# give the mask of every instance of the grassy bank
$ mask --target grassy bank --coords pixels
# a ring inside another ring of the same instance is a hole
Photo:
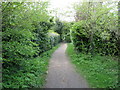
[[[6,88],[40,88],[44,85],[47,72],[46,74],[46,72],[48,68],[48,63],[50,58],[52,54],[60,45],[58,45],[56,46],[52,49],[44,53],[40,56],[36,58],[29,60],[25,60],[24,63],[21,63],[21,68],[18,70],[17,68],[11,67],[11,71],[10,69],[11,72],[8,72],[7,69],[3,69],[3,79],[2,77],[3,81],[3,87]]]
[[[88,82],[91,88],[114,88],[118,87],[118,64],[117,60],[113,60],[113,58],[109,56],[104,56],[96,55],[92,57],[91,56],[91,55],[81,53],[77,53],[74,51],[74,47],[73,44],[68,44],[67,50],[66,51],[71,60],[71,62],[75,65],[78,72],[81,73]]]

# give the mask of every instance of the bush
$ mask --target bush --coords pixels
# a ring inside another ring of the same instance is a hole
[[[117,9],[117,6],[118,2],[114,3],[114,5],[111,3],[106,2],[104,5],[103,2],[84,2],[82,3],[77,3],[74,5],[74,9],[76,13],[75,18],[76,22],[73,23],[75,24],[71,27],[73,42],[75,46],[75,47],[78,51],[87,52],[87,53],[89,52],[93,54],[98,53],[102,55],[120,55],[120,50],[118,45],[120,38],[119,38],[120,36],[118,26],[119,28],[118,21],[118,17],[117,13],[119,13],[113,9]],[[109,7],[111,6],[112,4],[114,8]],[[112,11],[114,12],[111,12]]]
[[[84,52],[88,53],[94,50],[94,53],[98,53],[102,55],[119,55],[120,51],[118,46],[117,43],[118,45],[117,41],[118,43],[117,37],[116,39],[114,35],[111,35],[114,33],[115,35],[115,33],[108,30],[108,33],[107,31],[105,32],[97,31],[92,34],[91,31],[90,27],[89,29],[88,27],[86,23],[88,23],[84,20],[80,20],[82,21],[76,22],[76,23],[72,25],[71,32],[72,40],[76,50],[80,52]],[[90,36],[93,35],[92,37]]]
[[[2,5],[3,10],[2,11],[3,16],[2,21],[2,28],[3,32],[2,33],[3,36],[2,40],[3,48],[2,52],[3,64],[3,88],[16,88],[33,87],[37,87],[40,85],[42,85],[40,79],[44,79],[42,77],[43,74],[39,70],[41,68],[44,70],[48,61],[45,59],[50,55],[46,54],[47,56],[43,56],[45,57],[44,59],[40,61],[41,60],[36,57],[38,57],[45,52],[51,49],[51,37],[48,36],[48,31],[51,27],[51,23],[49,20],[50,17],[47,10],[48,3],[46,2],[40,1],[42,2],[33,2],[35,3],[27,2],[5,2],[1,3]],[[56,45],[57,45],[58,41],[59,38],[56,38],[60,35],[56,36],[55,35],[53,42],[52,47]],[[38,78],[40,73],[41,74],[41,78]],[[38,80],[38,81],[35,80],[39,79]]]
[[[56,49],[57,48],[60,46],[58,44],[57,46],[50,50],[43,53],[38,57],[30,59],[24,60],[22,62],[20,65],[21,65],[19,69],[19,71],[14,65],[9,68],[3,69],[3,75],[2,79],[3,81],[2,86],[3,84],[3,89],[10,88],[42,88],[45,82],[46,74],[47,74],[48,64],[48,60],[50,59],[51,55]]]
[[[48,37],[50,42],[50,46],[51,48],[58,44],[60,41],[60,35],[52,30],[50,30],[48,34]]]
[[[88,31],[85,25],[85,21],[79,21],[81,22],[76,22],[76,23],[72,25],[71,32],[72,40],[76,50],[77,50],[81,52],[88,52],[90,44],[89,40],[89,36]]]

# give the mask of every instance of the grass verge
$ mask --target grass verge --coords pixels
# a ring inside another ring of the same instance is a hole
[[[92,57],[91,56],[91,55],[81,53],[77,53],[74,51],[74,47],[73,44],[70,43],[70,45],[69,43],[66,51],[71,60],[71,62],[75,65],[78,72],[83,75],[84,79],[85,77],[88,82],[90,86],[90,88],[118,88],[118,62],[117,60],[113,60],[113,58],[109,56],[104,56],[96,55]]]
[[[27,88],[25,89],[34,88],[42,88],[45,82],[45,79],[47,74],[46,72],[48,68],[48,63],[50,58],[52,54],[60,45],[59,43],[57,46],[56,46],[52,49],[43,53],[42,55],[38,57],[33,59],[26,60],[25,59],[23,63],[21,63],[21,67],[18,71],[18,69],[14,67],[11,67],[9,71],[7,69],[3,69],[3,78],[2,76],[3,81],[2,86],[3,84],[3,89],[5,90],[5,88]]]

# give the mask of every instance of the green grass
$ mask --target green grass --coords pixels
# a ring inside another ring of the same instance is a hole
[[[44,86],[47,73],[46,72],[48,69],[48,63],[50,58],[52,54],[60,45],[55,46],[53,49],[52,49],[48,51],[47,51],[40,56],[36,58],[30,60],[26,60],[22,63],[21,64],[21,69],[18,71],[19,70],[14,67],[11,67],[9,72],[8,70],[7,69],[3,69],[3,73],[4,71],[3,75],[2,80],[3,78],[3,82],[2,84],[4,88],[42,88]]]
[[[81,53],[77,53],[74,51],[74,47],[73,44],[68,44],[68,47],[66,51],[71,60],[72,63],[76,66],[76,70],[81,74],[82,74],[85,79],[86,77],[86,81],[87,80],[90,87],[91,88],[116,88],[118,87],[117,83],[118,85],[118,62],[117,60],[113,60],[113,58],[109,56],[104,56],[96,55],[92,57],[91,56],[91,55]]]

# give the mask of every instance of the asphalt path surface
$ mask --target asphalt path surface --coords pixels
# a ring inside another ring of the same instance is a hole
[[[51,59],[50,60],[49,64],[48,73],[46,81],[47,81],[45,87],[46,88],[88,88],[88,85],[86,81],[81,75],[76,72],[75,68],[71,63],[65,52],[67,47],[67,44],[66,43],[62,43],[58,49],[54,52]]]

